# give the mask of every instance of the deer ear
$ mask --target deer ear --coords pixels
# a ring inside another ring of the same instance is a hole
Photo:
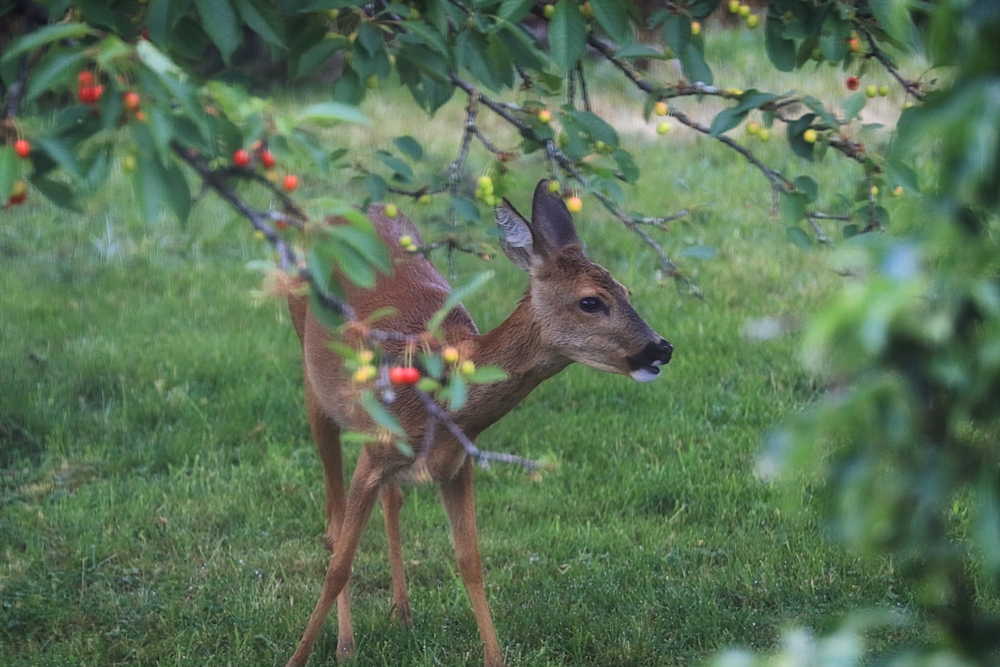
[[[516,265],[527,272],[531,270],[534,240],[530,225],[516,210],[507,199],[503,198],[500,204],[495,207],[497,223],[504,235],[501,241],[501,246],[506,256]]]
[[[541,180],[535,188],[533,199],[531,228],[534,232],[535,248],[536,252],[540,251],[544,254],[548,254],[570,245],[581,245],[576,232],[571,215],[561,198],[550,192],[548,188],[549,180]],[[545,248],[539,248],[540,243]]]

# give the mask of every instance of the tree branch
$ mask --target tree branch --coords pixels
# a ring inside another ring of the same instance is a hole
[[[489,468],[490,462],[495,461],[520,465],[529,471],[541,466],[540,462],[508,454],[480,450],[464,433],[452,419],[450,415],[437,404],[430,395],[420,389],[414,388],[417,395],[430,415],[436,420],[444,424],[449,431],[462,445],[468,455],[483,468]],[[423,450],[420,455],[422,458],[426,456]]]

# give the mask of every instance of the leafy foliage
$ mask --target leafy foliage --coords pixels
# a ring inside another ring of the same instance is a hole
[[[632,43],[639,12],[621,0],[559,0],[550,6],[525,0],[378,2],[323,0],[269,3],[258,0],[154,0],[136,5],[60,0],[19,18],[26,29],[0,55],[5,115],[0,130],[0,193],[13,206],[23,183],[65,210],[81,210],[81,199],[105,186],[122,143],[144,218],[154,222],[167,210],[183,223],[191,212],[195,175],[235,206],[278,249],[285,269],[297,264],[291,246],[302,243],[316,303],[336,304],[333,269],[366,287],[390,267],[385,250],[362,216],[321,197],[292,197],[277,186],[264,154],[327,176],[346,154],[318,138],[329,124],[367,122],[355,106],[394,73],[418,106],[432,115],[458,91],[469,99],[463,153],[443,175],[421,176],[422,146],[403,136],[362,171],[368,205],[394,195],[417,197],[446,191],[451,222],[475,228],[496,199],[491,190],[474,201],[462,187],[464,158],[474,136],[496,157],[497,197],[511,159],[542,150],[554,173],[595,197],[631,230],[642,235],[640,224],[664,222],[623,212],[621,182],[635,183],[641,172],[613,127],[590,109],[581,61],[592,47],[648,95],[646,117],[662,103],[684,97],[717,97],[729,103],[707,127],[672,108],[662,113],[738,152],[772,185],[789,241],[806,250],[828,240],[811,224],[821,197],[815,180],[782,174],[728,134],[752,113],[761,114],[766,130],[783,122],[793,166],[838,153],[861,172],[843,198],[850,210],[843,229],[849,271],[863,279],[815,321],[806,338],[806,358],[837,387],[827,400],[774,436],[762,469],[768,473],[790,464],[827,473],[822,495],[841,536],[863,551],[898,558],[939,630],[940,648],[986,663],[997,652],[1000,624],[977,608],[974,587],[1000,588],[1000,465],[995,450],[1000,372],[1000,292],[996,230],[1000,193],[1000,64],[996,49],[1000,18],[992,0],[940,0],[936,3],[828,0],[770,0],[764,32],[765,52],[777,71],[786,72],[825,62],[860,71],[876,65],[886,68],[919,106],[904,112],[890,153],[847,139],[844,126],[858,123],[867,95],[858,91],[835,110],[806,95],[716,87],[698,22],[715,10],[719,0],[669,1],[643,23],[663,32],[664,50]],[[344,67],[329,101],[286,115],[236,79],[261,81],[241,59],[246,35],[252,35],[290,79],[309,76],[336,61]],[[890,227],[889,213],[879,198],[896,189],[919,190],[909,159],[936,144],[941,166],[931,199],[940,219],[899,239],[862,234]],[[480,107],[488,108],[521,133],[518,151],[503,151],[486,140],[474,122]],[[900,74],[894,58],[918,52],[949,73],[935,91]],[[685,80],[668,86],[651,83],[627,63],[637,57],[677,57]],[[236,191],[249,182],[266,189],[278,205],[266,213],[250,209]],[[456,375],[437,396],[457,410],[467,395],[466,380]],[[339,211],[350,223],[318,232],[312,221]],[[379,424],[392,433],[391,417],[372,396],[366,406]],[[973,520],[957,528],[948,518],[962,502],[972,506]],[[9,146],[26,132],[35,149],[23,160]],[[528,99],[501,103],[489,96],[524,86]],[[648,234],[666,275],[683,276]],[[13,16],[29,3],[2,3],[0,13]],[[549,105],[543,99],[565,91],[566,105]],[[529,29],[535,21],[544,26],[544,41]],[[467,379],[494,382],[494,370]],[[126,105],[128,94],[141,95],[141,106]],[[953,536],[963,529],[974,551]]]

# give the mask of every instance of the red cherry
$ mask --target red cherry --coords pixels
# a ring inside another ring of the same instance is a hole
[[[266,168],[270,168],[274,167],[276,163],[275,159],[273,155],[270,151],[265,149],[260,154],[260,158],[262,165]]]
[[[846,83],[846,87],[850,90],[856,90],[859,86],[859,78],[852,76],[847,78]]]
[[[93,73],[89,71],[81,71],[78,75],[78,82],[81,87],[93,85],[95,80]]]
[[[85,104],[90,104],[95,101],[94,94],[94,86],[90,84],[80,84],[78,92],[78,96],[80,101]]]
[[[412,385],[417,383],[420,378],[420,373],[415,367],[409,366],[404,367],[393,367],[389,372],[389,378],[392,383],[398,385]]]
[[[123,103],[126,110],[130,111],[134,111],[138,109],[141,101],[139,95],[133,91],[125,93],[123,99]]]
[[[298,177],[293,174],[289,174],[284,177],[283,182],[283,186],[285,190],[289,192],[293,192],[297,189],[298,185]]]
[[[27,158],[31,151],[31,145],[27,140],[23,139],[18,139],[14,144],[14,149],[21,159]]]
[[[241,148],[234,152],[233,159],[234,164],[239,167],[244,167],[250,164],[250,155],[246,150]]]
[[[104,90],[104,85],[95,85],[93,88],[93,102],[96,103],[100,98],[103,94]]]

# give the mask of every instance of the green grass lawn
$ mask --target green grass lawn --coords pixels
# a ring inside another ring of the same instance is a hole
[[[187,226],[138,219],[129,187],[117,175],[111,188],[77,217],[35,202],[0,216],[0,665],[282,665],[291,655],[320,589],[325,563],[322,471],[305,420],[299,345],[282,302],[256,296],[261,277],[245,264],[269,254],[250,237],[247,224],[211,195],[199,201]],[[799,367],[794,334],[758,343],[742,335],[747,323],[767,316],[803,323],[841,283],[823,249],[807,253],[787,242],[782,223],[770,215],[770,191],[765,180],[730,150],[677,129],[665,140],[640,130],[624,135],[645,175],[629,196],[629,208],[664,214],[696,204],[704,213],[655,236],[705,291],[701,302],[656,279],[656,257],[590,200],[577,222],[590,254],[632,289],[635,308],[676,347],[674,359],[657,383],[645,384],[575,366],[545,384],[480,439],[481,447],[531,457],[554,454],[560,465],[537,482],[511,466],[477,472],[478,523],[491,609],[509,665],[691,665],[728,646],[770,649],[788,626],[827,627],[851,608],[906,609],[911,598],[886,561],[862,561],[826,539],[820,518],[809,510],[809,483],[792,483],[806,510],[790,512],[782,491],[756,479],[753,466],[767,430],[814,399],[822,388]],[[481,661],[481,648],[434,488],[407,488],[401,528],[416,625],[407,632],[389,622],[390,575],[379,511],[375,513],[356,558],[352,580],[358,665],[468,665]],[[468,305],[482,330],[493,328],[513,309],[527,281],[503,256],[490,264],[498,278]],[[800,165],[776,139],[762,153],[794,176],[807,172],[835,188],[858,176],[829,157],[822,167]],[[523,210],[543,167],[536,157],[519,163],[514,203]],[[918,637],[917,625],[871,636],[876,651]],[[332,663],[337,626],[330,621],[310,664]],[[452,160],[456,138],[428,146],[431,164]],[[391,113],[395,90],[367,105],[370,114]],[[454,266],[459,279],[483,267],[463,255]],[[432,122],[446,124],[461,116],[458,100]],[[403,133],[443,132],[417,118]],[[337,187],[332,181],[305,177],[304,190]],[[890,201],[896,215],[912,214],[920,204]],[[713,249],[712,259],[689,257],[694,246]],[[390,143],[369,133],[350,141]],[[638,118],[642,102],[627,98]]]

